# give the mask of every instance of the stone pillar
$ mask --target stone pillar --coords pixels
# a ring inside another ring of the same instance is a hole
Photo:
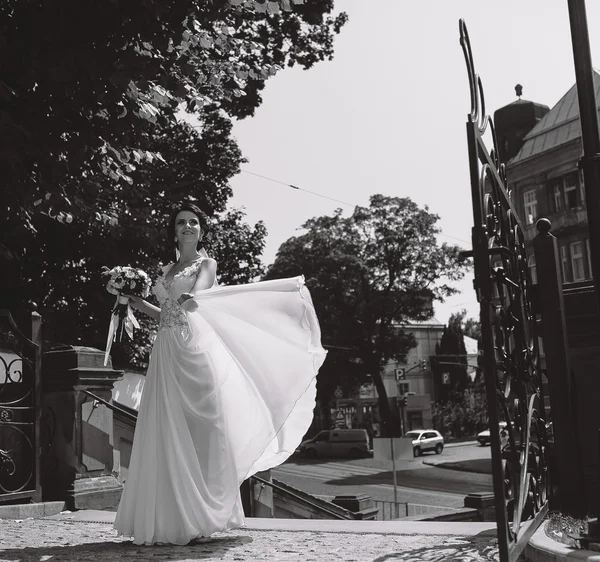
[[[275,516],[274,497],[273,489],[266,484],[260,481],[256,477],[251,477],[242,484],[241,493],[246,515],[250,517],[271,518]],[[268,482],[272,482],[271,470],[262,472],[258,472],[255,476]]]
[[[122,484],[113,476],[113,413],[111,409],[89,396],[86,390],[110,403],[113,384],[124,373],[112,369],[112,364],[104,365],[104,352],[94,348],[77,346],[67,346],[44,353],[43,358],[42,387],[42,492],[44,501],[60,500],[66,502],[69,509],[113,509],[117,507],[122,491]]]
[[[464,499],[464,507],[469,508],[476,509],[478,513],[479,521],[486,522],[496,521],[495,502],[494,494],[491,492],[475,492],[473,493],[469,493]]]
[[[370,496],[363,494],[358,494],[356,495],[339,495],[334,497],[332,503],[348,510],[356,514],[356,519],[367,520],[375,520],[380,510],[375,505],[374,501]]]

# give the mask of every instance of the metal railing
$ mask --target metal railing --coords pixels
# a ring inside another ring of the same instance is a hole
[[[515,562],[533,534],[543,521],[549,508],[548,497],[549,491],[547,434],[538,328],[526,247],[525,230],[516,208],[516,199],[507,183],[506,166],[500,159],[499,144],[493,120],[486,110],[482,81],[476,71],[469,37],[464,20],[460,20],[460,40],[467,68],[471,107],[466,123],[473,216],[472,251],[462,254],[473,258],[474,286],[480,307],[484,377],[491,434],[492,465],[499,554],[500,562]],[[507,421],[509,444],[504,447],[500,440],[499,421]],[[490,137],[494,148],[490,150],[486,144]]]
[[[343,520],[354,519],[351,515],[345,516],[341,513],[336,512],[306,498],[292,492],[275,483],[262,478],[256,475],[255,475],[250,478],[255,480],[264,486],[268,486],[282,495],[309,506],[313,509],[329,516],[335,519],[339,519]]]
[[[401,517],[405,517],[409,515],[408,510],[408,502],[398,502],[382,500],[374,500],[375,504],[379,510],[377,520],[385,520],[385,521],[397,519]]]
[[[124,416],[133,421],[137,421],[137,414],[134,414],[114,404],[87,390],[82,391],[88,395],[96,401],[106,406],[112,410],[117,412]]]

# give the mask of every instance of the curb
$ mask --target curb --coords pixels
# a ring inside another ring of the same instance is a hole
[[[405,520],[386,521],[297,519],[275,518],[255,518],[247,517],[245,521],[244,529],[254,531],[276,531],[328,533],[373,534],[406,535],[434,535],[469,537],[476,536],[496,536],[496,522],[448,521],[418,521]],[[59,514],[45,518],[46,521],[58,521],[72,523],[99,523],[113,525],[117,512],[97,510],[82,510],[78,511]]]
[[[45,502],[25,504],[7,505],[0,506],[0,519],[12,519],[21,520],[33,518],[38,519],[58,514],[67,509],[65,501],[53,501],[51,502]]]
[[[475,440],[470,440],[472,441],[466,441],[456,442],[446,443],[444,444],[444,448],[452,448],[462,446],[466,446],[475,445],[479,443]]]
[[[534,533],[525,548],[524,553],[529,562],[570,562],[579,561],[600,562],[600,552],[594,552],[589,550],[575,549],[554,540],[547,536],[545,532],[546,523],[545,521],[541,527]]]

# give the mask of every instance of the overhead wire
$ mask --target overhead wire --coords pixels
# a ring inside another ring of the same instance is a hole
[[[241,172],[278,184],[284,186],[289,187],[295,190],[304,192],[312,195],[355,208],[360,205],[350,203],[334,198],[322,194],[317,192],[308,190],[270,177],[243,169],[241,169]],[[467,244],[471,244],[471,242],[440,232],[438,235]]]
[[[269,177],[242,169],[241,171],[245,173],[282,185],[289,187],[296,190],[308,193],[312,195],[326,199],[332,201],[355,208],[357,205],[353,204],[337,199],[315,192],[301,188],[292,184],[289,184]]]

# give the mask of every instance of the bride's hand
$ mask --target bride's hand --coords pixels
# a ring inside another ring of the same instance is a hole
[[[180,297],[177,300],[177,302],[181,305],[183,305],[184,302],[192,298],[192,295],[189,293],[182,293]]]
[[[121,296],[126,297],[129,299],[129,303],[132,307],[136,308],[140,307],[143,300],[140,297],[127,294],[121,293]]]
[[[190,312],[196,309],[198,305],[193,299],[192,295],[189,293],[183,293],[177,300],[181,307],[186,311]]]

